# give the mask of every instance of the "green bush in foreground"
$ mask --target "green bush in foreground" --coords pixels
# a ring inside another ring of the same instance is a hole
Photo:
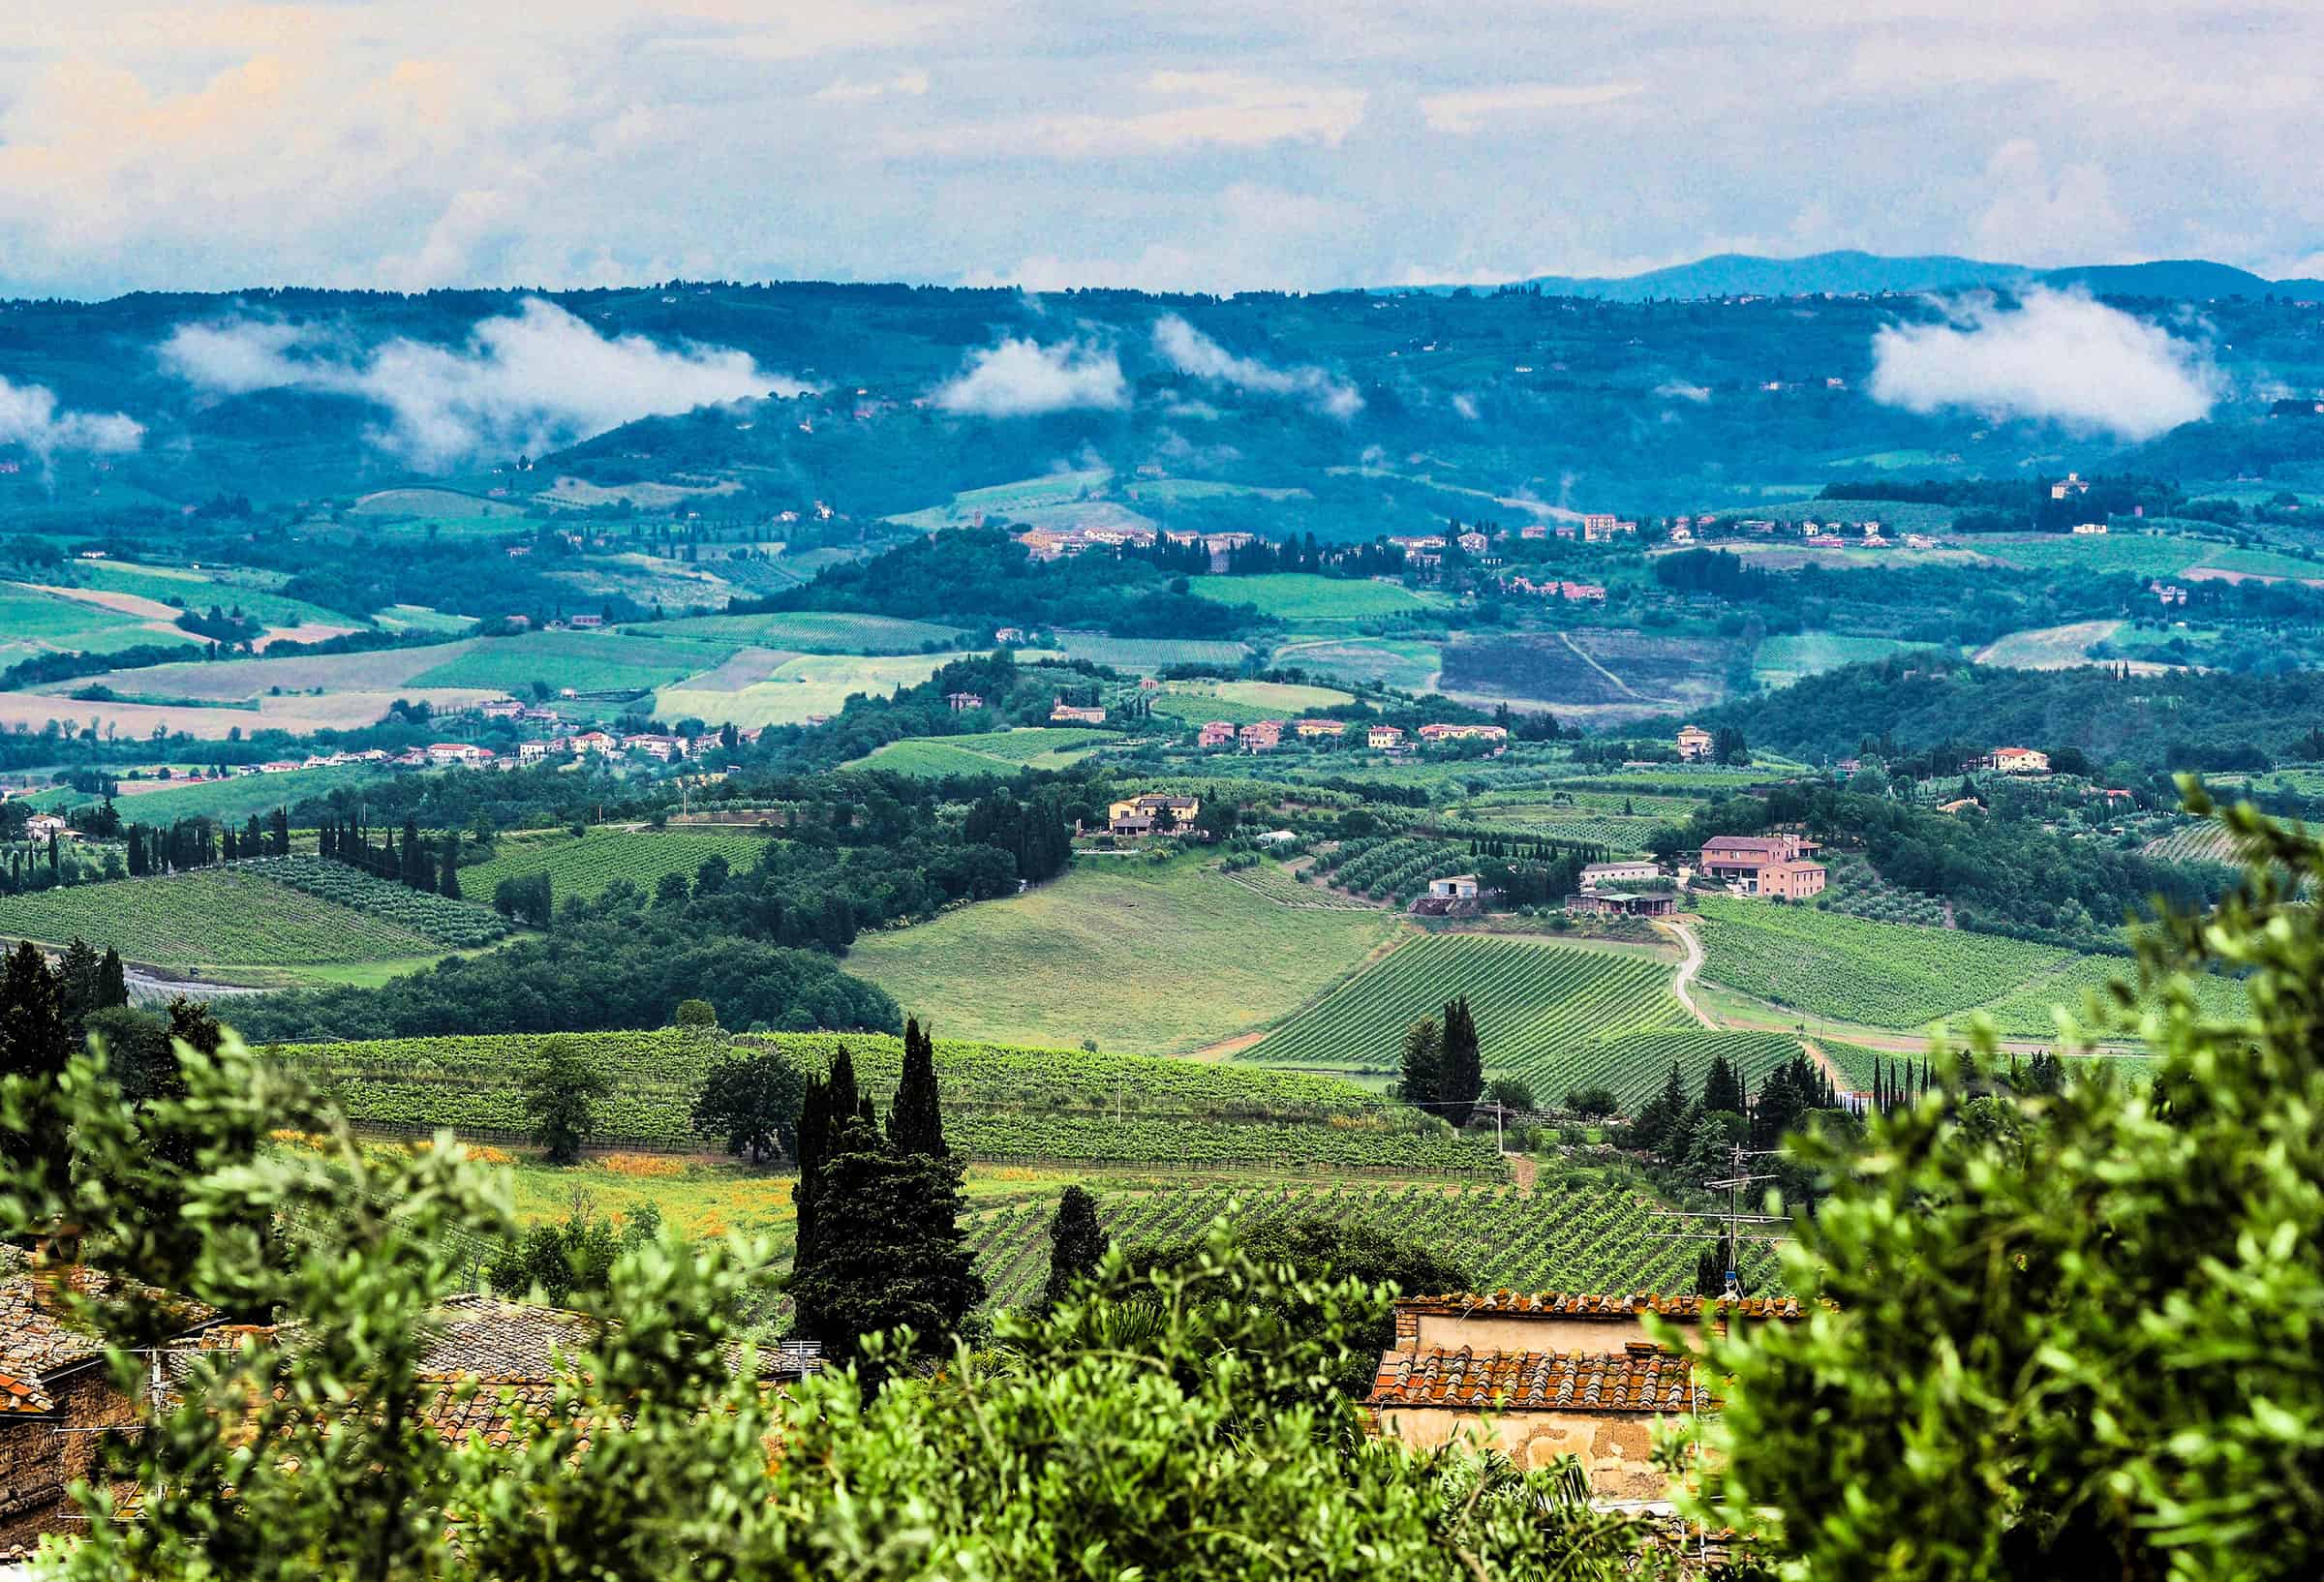
[[[1803,1325],[1757,1327],[1710,1347],[1715,1371],[1733,1376],[1726,1410],[1707,1434],[1728,1467],[1710,1520],[1766,1533],[1805,1578],[2311,1578],[2324,1572],[2324,927],[2296,888],[2324,882],[2324,844],[2270,826],[2245,806],[2225,815],[2259,862],[2213,916],[2172,915],[2141,943],[2140,993],[2117,1013],[2157,1057],[2151,1085],[2100,1076],[2049,1096],[1969,1096],[1965,1074],[1872,1127],[1858,1156],[1815,1150],[1838,1187],[1785,1255],[1787,1283],[1834,1303]],[[2249,971],[2249,1012],[2227,1019],[2209,1009],[2198,975],[2216,964]]]

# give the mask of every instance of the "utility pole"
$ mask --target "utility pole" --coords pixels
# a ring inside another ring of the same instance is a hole
[[[1739,1277],[1740,1248],[1745,1242],[1777,1243],[1792,1239],[1787,1236],[1761,1233],[1745,1234],[1741,1229],[1745,1225],[1776,1225],[1789,1223],[1785,1216],[1743,1213],[1740,1202],[1740,1190],[1745,1184],[1777,1179],[1772,1173],[1747,1173],[1745,1160],[1782,1153],[1780,1149],[1748,1150],[1739,1143],[1730,1145],[1730,1173],[1725,1178],[1699,1183],[1707,1191],[1727,1190],[1730,1199],[1727,1211],[1660,1210],[1649,1217],[1707,1221],[1723,1229],[1706,1232],[1701,1230],[1653,1234],[1650,1239],[1698,1241],[1704,1234],[1725,1235],[1728,1265],[1724,1272],[1725,1296],[1735,1299],[1741,1296]]]

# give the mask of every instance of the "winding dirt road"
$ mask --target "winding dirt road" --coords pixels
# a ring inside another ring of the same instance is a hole
[[[1696,1003],[1690,990],[1704,958],[1699,941],[1683,923],[1657,919],[1651,921],[1655,928],[1675,939],[1681,946],[1684,956],[1672,982],[1672,992],[1686,1010],[1706,1028],[1716,1029],[1720,1025]]]

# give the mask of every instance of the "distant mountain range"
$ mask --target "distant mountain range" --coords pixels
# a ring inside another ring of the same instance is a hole
[[[2324,296],[2324,282],[2313,280],[2272,281],[2248,271],[2210,260],[2188,259],[2041,269],[1952,256],[1888,257],[1855,251],[1831,251],[1788,259],[1728,253],[1627,277],[1543,276],[1516,283],[1555,294],[1632,302],[1660,298],[1697,298],[1741,295],[1773,296],[1956,290],[1976,287],[2081,286],[2097,294],[2196,300],[2241,295]],[[1458,288],[1435,287],[1419,289],[1440,294]]]

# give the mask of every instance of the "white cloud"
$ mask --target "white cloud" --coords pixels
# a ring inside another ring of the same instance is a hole
[[[1675,399],[1700,404],[1709,402],[1711,393],[1708,387],[1674,380],[1659,385],[1653,393],[1667,400]]]
[[[1363,399],[1352,384],[1313,365],[1281,370],[1260,360],[1234,355],[1175,313],[1157,320],[1152,334],[1156,350],[1178,373],[1255,393],[1298,397],[1319,412],[1346,421],[1363,409]]]
[[[1883,326],[1874,337],[1873,399],[1923,414],[1948,407],[2005,416],[2053,421],[2078,432],[2107,431],[2136,441],[2204,417],[2219,395],[2222,380],[2207,349],[2172,335],[2158,325],[2095,301],[2086,293],[2028,290],[2015,311],[2004,311],[1989,293],[1974,293],[1947,303],[1942,320]]]
[[[1061,112],[950,125],[925,134],[899,134],[890,140],[889,152],[956,157],[1012,156],[1050,159],[1081,159],[1160,155],[1206,147],[1250,150],[1283,142],[1312,142],[1337,148],[1362,120],[1368,95],[1361,89],[1283,81],[1244,73],[1161,71],[1147,76],[1139,91],[1156,106],[1125,113]]]
[[[1555,110],[1586,107],[1617,102],[1644,92],[1643,82],[1629,81],[1580,85],[1546,83],[1515,83],[1425,96],[1419,101],[1424,119],[1433,130],[1453,135],[1469,135],[1502,119]]]
[[[2070,164],[2051,172],[2038,144],[2028,138],[2015,138],[1998,147],[1983,172],[1994,200],[1975,223],[1972,234],[1976,256],[2039,265],[2116,261],[2129,229],[2114,199],[2105,170],[2092,164]]]
[[[1481,413],[1479,405],[1472,395],[1464,393],[1455,393],[1452,398],[1452,404],[1456,412],[1465,419],[1472,422],[1479,421]]]
[[[994,346],[972,352],[962,372],[933,392],[933,400],[940,409],[957,413],[995,417],[1027,416],[1077,409],[1118,410],[1128,404],[1127,386],[1115,352],[1074,339],[1045,347],[1032,340],[1011,337]]]
[[[910,69],[887,78],[860,80],[843,77],[836,79],[811,96],[814,101],[835,104],[858,104],[872,102],[887,96],[923,97],[930,91],[931,79],[926,70]]]
[[[794,395],[810,386],[762,369],[745,351],[714,347],[666,348],[637,335],[609,339],[554,304],[528,298],[515,314],[479,321],[459,349],[397,338],[364,350],[346,346],[324,327],[243,319],[179,325],[158,350],[163,366],[201,390],[222,394],[286,387],[351,395],[386,409],[391,425],[375,438],[422,468],[441,469],[481,452],[540,451],[578,441],[639,418],[772,394]]]
[[[54,391],[44,385],[15,383],[0,377],[0,444],[19,444],[45,460],[57,451],[117,453],[138,450],[145,433],[141,424],[122,413],[98,413],[60,410]]]

